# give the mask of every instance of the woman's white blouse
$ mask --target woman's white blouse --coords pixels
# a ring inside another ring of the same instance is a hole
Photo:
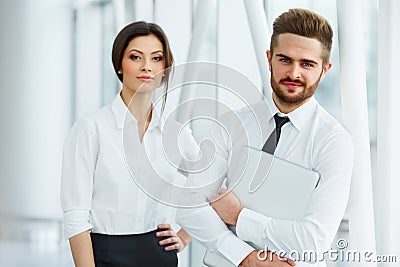
[[[135,151],[134,160],[140,165],[144,157],[149,157],[159,175],[173,181],[173,183],[184,184],[184,176],[177,174],[177,169],[169,164],[164,154],[161,138],[162,134],[163,124],[157,113],[153,112],[152,119],[143,138],[143,146],[139,140],[136,120],[127,109],[118,93],[112,104],[82,118],[75,123],[66,138],[64,146],[62,170],[61,195],[61,204],[64,216],[64,231],[67,239],[89,229],[94,233],[113,234],[133,234],[147,232],[156,229],[158,223],[170,223],[174,218],[174,209],[154,199],[141,190],[132,175],[138,173],[129,169],[124,151],[124,141],[128,140],[143,149]],[[180,151],[188,159],[196,159],[198,152],[198,147],[189,129],[185,128],[180,134],[179,143]],[[149,179],[146,169],[141,169],[140,174]],[[128,136],[124,132],[127,128],[131,129]]]

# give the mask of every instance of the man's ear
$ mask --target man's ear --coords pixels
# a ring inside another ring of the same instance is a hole
[[[270,50],[268,50],[267,49],[266,54],[268,61],[269,67],[269,71],[271,71],[271,66],[272,54]]]
[[[332,66],[332,64],[333,63],[329,62],[323,67],[321,78],[320,81],[321,81],[325,78],[326,74]]]

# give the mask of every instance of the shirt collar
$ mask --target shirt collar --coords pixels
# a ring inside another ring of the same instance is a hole
[[[267,101],[271,112],[269,115],[268,119],[269,121],[273,119],[273,116],[277,113],[281,116],[285,116],[289,117],[290,121],[295,127],[296,129],[300,131],[305,124],[312,116],[317,106],[317,102],[314,96],[313,96],[305,103],[296,109],[291,112],[287,114],[280,112],[272,98],[272,94],[271,96],[267,98]]]
[[[117,125],[118,129],[122,129],[123,128],[131,123],[133,123],[137,124],[137,122],[135,118],[128,109],[123,101],[119,92],[114,99],[111,105],[112,112],[113,112]],[[158,111],[154,107],[153,111],[152,116],[150,123],[147,130],[160,126],[161,122],[160,116]]]

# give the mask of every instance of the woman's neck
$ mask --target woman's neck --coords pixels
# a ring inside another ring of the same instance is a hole
[[[130,90],[125,88],[123,88],[121,92],[121,97],[123,101],[128,108],[139,124],[146,124],[146,121],[150,121],[150,120],[149,116],[151,112],[152,102],[152,93],[140,94],[142,93],[134,93]]]

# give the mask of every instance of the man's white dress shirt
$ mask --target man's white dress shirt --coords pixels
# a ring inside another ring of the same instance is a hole
[[[341,125],[318,104],[314,97],[298,108],[288,114],[281,114],[270,96],[266,101],[257,103],[237,113],[241,125],[227,123],[225,128],[213,128],[212,138],[216,145],[216,157],[212,166],[202,173],[188,176],[188,184],[194,186],[206,184],[218,178],[220,182],[211,190],[203,194],[205,202],[215,195],[226,176],[227,166],[231,159],[231,152],[236,143],[244,144],[243,138],[248,139],[246,144],[261,150],[265,142],[275,127],[273,115],[277,113],[289,117],[290,121],[282,127],[279,142],[275,151],[276,156],[321,173],[321,180],[319,185],[312,195],[303,221],[283,220],[262,215],[251,210],[244,208],[239,215],[236,228],[237,236],[230,232],[211,206],[189,209],[178,209],[177,222],[193,236],[208,248],[224,256],[237,266],[240,262],[254,249],[241,240],[249,241],[267,246],[268,250],[283,251],[290,253],[311,250],[320,255],[330,247],[343,216],[347,205],[353,162],[353,144],[349,135]],[[304,262],[297,262],[297,266],[325,266],[325,262],[317,261],[317,264],[310,265]],[[240,129],[246,131],[239,134]],[[267,206],[275,203],[266,203]]]
[[[142,233],[154,230],[159,223],[170,223],[174,218],[174,209],[158,201],[141,190],[137,182],[133,179],[132,174],[139,175],[145,179],[154,179],[149,176],[148,169],[141,169],[139,173],[129,169],[125,149],[131,144],[141,149],[134,151],[134,157],[130,160],[135,160],[140,165],[147,166],[141,162],[148,157],[157,173],[165,179],[178,184],[185,181],[184,177],[177,174],[176,168],[170,165],[166,160],[161,139],[163,123],[157,112],[153,111],[152,118],[141,144],[139,138],[136,119],[128,110],[121,98],[119,93],[111,104],[78,120],[70,131],[65,140],[62,169],[61,202],[64,215],[64,223],[65,237],[69,238],[89,229],[94,233],[113,234],[131,234]],[[189,129],[185,128],[181,133],[179,140],[182,154],[189,159],[197,157],[197,144],[192,137]]]

